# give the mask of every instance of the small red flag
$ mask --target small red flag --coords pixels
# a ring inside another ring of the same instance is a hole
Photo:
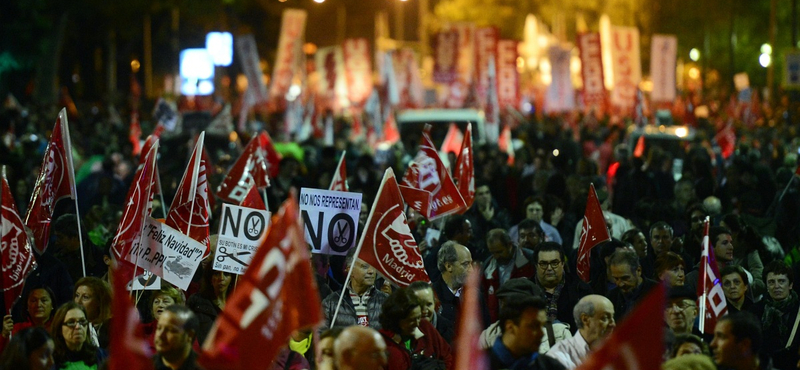
[[[727,304],[721,284],[720,277],[713,249],[709,239],[710,219],[706,217],[704,229],[700,266],[697,288],[699,315],[699,328],[701,332],[708,334],[713,334],[716,325],[717,319],[727,314]]]
[[[481,349],[479,338],[483,330],[483,326],[481,314],[481,309],[479,301],[480,291],[480,271],[477,269],[473,269],[469,276],[465,286],[464,291],[461,315],[457,333],[459,333],[456,345],[455,370],[482,369],[487,369],[489,363],[485,351]]]
[[[259,135],[253,138],[248,144],[241,155],[234,164],[217,189],[217,195],[222,199],[234,203],[240,203],[251,186],[255,186],[259,189],[264,188],[269,186],[269,182],[268,167],[264,151],[260,144],[262,140]]]
[[[400,139],[400,135],[399,130],[396,123],[394,115],[391,111],[389,113],[383,127],[383,141],[392,144],[397,143]]]
[[[591,353],[577,369],[578,370],[623,369],[660,369],[664,347],[663,333],[664,327],[662,320],[654,319],[663,315],[665,304],[665,288],[663,284],[658,284],[648,295],[609,336],[602,345]]]
[[[25,279],[36,266],[30,242],[17,209],[3,169],[0,197],[0,245],[0,257],[2,277],[2,284],[6,313],[10,313],[13,304],[21,295]]]
[[[360,259],[374,267],[382,275],[402,287],[408,286],[415,281],[429,281],[417,244],[411,233],[403,207],[403,202],[394,173],[390,167],[385,173],[372,208],[366,223],[366,227],[359,242],[357,254]]]
[[[208,192],[207,169],[202,158],[205,132],[201,132],[183,177],[180,183],[167,215],[165,224],[187,235],[205,246],[204,258],[210,253],[209,242],[209,216],[211,212],[208,200]]]
[[[638,138],[633,154],[635,158],[640,158],[644,155],[645,149],[645,138],[643,134]]]
[[[238,286],[215,322],[203,346],[203,352],[200,356],[200,363],[207,370],[225,369],[230,370],[265,368],[286,344],[294,330],[318,324],[323,319],[320,300],[311,268],[309,253],[304,240],[296,198],[293,193],[279,211],[274,226],[270,228],[264,242],[257,251],[244,275],[239,279]]]
[[[243,199],[239,204],[240,206],[245,207],[263,210],[268,210],[258,190],[255,186],[251,186],[246,195]]]
[[[398,185],[404,202],[412,209],[423,215],[426,219],[430,217],[430,213],[431,193],[428,191],[415,188],[403,185]]]
[[[132,112],[131,115],[129,129],[129,140],[132,145],[132,155],[136,156],[143,152],[140,140],[142,134],[141,125],[140,127],[139,117],[137,112]]]
[[[329,190],[338,191],[349,192],[349,187],[347,181],[347,176],[345,160],[345,156],[346,152],[343,152],[337,167],[330,185]]]
[[[455,175],[459,191],[464,200],[466,206],[463,210],[464,212],[470,208],[474,200],[475,194],[474,160],[472,146],[472,123],[468,123],[466,134],[463,139],[456,165]]]
[[[593,184],[591,184],[584,216],[583,221],[577,260],[577,271],[580,278],[587,283],[590,279],[590,263],[591,249],[600,243],[611,240],[608,230],[606,226],[603,213]]]
[[[463,148],[464,136],[455,124],[451,123],[449,127],[440,151],[444,153],[459,153],[459,150]]]
[[[507,124],[503,129],[500,135],[498,142],[498,146],[501,152],[505,152],[508,156],[507,164],[513,165],[515,160],[515,154],[513,146],[513,140],[510,127]]]
[[[39,254],[44,254],[50,235],[49,231],[55,205],[61,199],[68,197],[76,200],[76,193],[70,136],[66,110],[62,109],[55,124],[36,182],[25,219],[25,223],[33,232],[34,237],[33,246]]]
[[[461,211],[466,205],[448,170],[441,160],[428,134],[423,131],[422,140],[417,155],[414,160],[413,165],[409,167],[403,179],[403,185],[431,192],[432,197],[429,220],[434,220],[441,217]]]
[[[146,217],[150,215],[152,208],[152,200],[154,193],[154,179],[157,175],[155,170],[158,150],[158,141],[156,138],[144,158],[143,163],[135,174],[132,185],[128,190],[126,206],[111,246],[112,255],[118,263],[119,273],[124,275],[124,279],[126,283],[132,280],[133,276],[134,265],[126,260],[127,255],[131,253],[133,247],[139,244]]]
[[[138,311],[129,298],[129,293],[126,289],[127,276],[123,269],[119,269],[119,265],[113,271],[113,277],[112,282],[113,286],[112,309],[114,320],[111,320],[111,332],[116,333],[110,337],[110,350],[113,355],[109,357],[109,370],[146,370],[153,369],[153,362],[151,358],[150,347],[148,339],[144,337],[142,332],[138,330],[140,323]]]
[[[267,175],[273,178],[278,176],[280,164],[282,157],[277,151],[274,146],[271,138],[267,132],[262,131],[258,136],[259,140],[259,146],[263,151],[266,164],[267,168]]]

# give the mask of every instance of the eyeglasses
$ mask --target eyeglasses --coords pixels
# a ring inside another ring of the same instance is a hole
[[[542,261],[538,262],[538,266],[541,268],[546,270],[549,266],[550,267],[554,269],[558,268],[560,266],[561,262],[560,260],[553,260],[551,261]]]
[[[671,311],[678,312],[683,311],[690,308],[695,307],[694,303],[685,302],[687,303],[677,304],[677,303],[670,305],[672,306],[667,306],[666,310]]]
[[[68,327],[71,328],[75,328],[76,326],[80,326],[86,328],[88,325],[88,321],[86,320],[78,320],[76,321],[68,321],[63,324],[63,325]]]

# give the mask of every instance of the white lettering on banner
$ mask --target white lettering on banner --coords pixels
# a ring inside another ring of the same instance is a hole
[[[579,34],[578,40],[580,51],[582,70],[584,99],[586,106],[589,107],[602,104],[604,100],[605,92],[602,62],[600,34],[598,33]]]
[[[188,287],[205,251],[205,246],[184,234],[148,216],[142,230],[141,244],[137,239],[133,244],[128,254],[124,258],[140,267],[157,275],[184,290]]]
[[[344,59],[349,99],[352,105],[362,106],[369,96],[372,90],[372,75],[369,57],[369,48],[367,40],[362,38],[345,40],[343,47]]]
[[[408,251],[416,251],[416,243],[412,236],[404,214],[399,205],[396,204],[383,213],[377,224],[375,231],[381,235],[372,235],[375,241],[378,237],[389,242],[392,256],[377,250],[378,243],[373,242],[375,256],[384,255],[377,260],[380,266],[384,271],[393,270],[397,272],[399,278],[407,279],[410,283],[417,275],[408,269],[425,269],[421,259],[415,262],[410,261]]]
[[[718,279],[713,270],[710,266],[704,266],[707,274],[706,284],[711,284],[711,288],[707,295],[707,302],[702,302],[699,304],[705,304],[713,310],[715,317],[720,317],[722,312],[726,307],[726,303],[723,289],[719,283]]]
[[[473,24],[463,23],[452,26],[458,35],[458,50],[455,81],[450,86],[449,95],[447,101],[447,107],[452,108],[462,108],[467,96],[467,90],[471,84],[474,65],[475,51],[473,35],[475,31]]]
[[[301,188],[299,199],[300,216],[303,220],[305,239],[312,247],[312,253],[343,255],[357,243],[358,219],[360,214],[362,193],[345,192],[307,188]]]
[[[494,56],[496,61],[497,39],[497,29],[491,27],[489,28],[480,28],[475,31],[475,41],[478,84],[478,98],[481,106],[486,106],[488,91],[491,88],[489,78],[490,73],[489,68],[489,60]]]
[[[518,103],[518,74],[516,65],[517,55],[517,42],[513,40],[499,40],[497,44],[497,79],[498,101],[501,108],[509,107],[516,107]]]
[[[279,248],[274,248],[268,253],[255,278],[256,281],[262,281],[273,269],[277,271],[278,276],[270,282],[269,286],[264,289],[252,289],[250,296],[250,303],[242,313],[240,321],[240,327],[244,329],[248,328],[253,321],[263,312],[269,307],[271,300],[274,300],[283,287],[283,283],[285,279],[287,266],[286,259],[286,253],[290,253],[291,243],[288,236],[279,243]],[[280,312],[278,301],[275,305],[273,312]],[[267,333],[263,333],[266,337],[273,331],[268,329]]]

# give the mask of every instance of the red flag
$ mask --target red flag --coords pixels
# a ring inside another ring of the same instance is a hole
[[[118,267],[124,276],[123,280],[127,283],[133,278],[133,264],[127,262],[126,258],[134,246],[139,244],[146,217],[150,215],[152,208],[153,189],[158,148],[158,140],[156,139],[149,150],[145,155],[143,164],[135,173],[132,185],[128,190],[126,206],[111,246],[112,255],[118,263]]]
[[[797,169],[796,167],[795,175],[800,175],[800,165],[798,165]]]
[[[209,216],[211,211],[208,201],[208,191],[207,170],[202,159],[205,132],[201,132],[198,139],[186,170],[178,188],[167,215],[165,224],[187,235],[205,246],[204,258],[210,253],[209,242]]]
[[[576,370],[627,369],[660,369],[664,347],[663,335],[664,325],[662,320],[654,319],[663,315],[665,304],[665,288],[663,284],[658,284],[648,295],[611,334],[600,347],[593,351]]]
[[[726,301],[719,277],[720,277],[713,249],[710,244],[709,235],[710,222],[708,217],[706,217],[704,231],[699,274],[697,288],[699,315],[699,328],[701,332],[708,334],[713,334],[717,319],[727,314],[727,306]]]
[[[393,144],[400,140],[400,135],[399,130],[396,123],[394,115],[391,111],[389,113],[383,127],[383,141]]]
[[[347,181],[347,175],[345,161],[345,156],[346,152],[343,152],[340,159],[333,177],[332,181],[330,185],[329,190],[340,191],[346,192],[350,190]]]
[[[217,195],[224,200],[235,203],[241,202],[249,188],[253,185],[260,189],[269,186],[268,166],[261,144],[262,140],[259,135],[255,137],[251,140],[217,189]]]
[[[44,254],[50,234],[49,231],[54,208],[59,199],[66,197],[76,199],[76,193],[70,136],[66,110],[62,109],[55,124],[36,182],[25,219],[25,223],[33,232],[34,239],[33,246],[39,254]]]
[[[644,135],[640,135],[638,139],[633,154],[635,158],[640,158],[644,155],[645,147],[645,139]]]
[[[429,191],[432,197],[429,221],[457,212],[466,207],[464,200],[455,185],[448,170],[442,162],[428,134],[423,132],[419,151],[414,160],[415,166],[410,166],[403,179],[403,184],[415,188]]]
[[[474,160],[472,150],[472,123],[468,123],[466,134],[463,139],[457,161],[455,175],[459,191],[466,205],[464,211],[470,208],[474,200],[475,194]]]
[[[132,145],[132,155],[139,155],[142,151],[142,147],[140,141],[141,136],[142,132],[138,116],[138,113],[132,111],[131,116],[129,130],[129,140]]]
[[[118,267],[113,269],[113,277],[111,281],[113,285],[112,310],[114,320],[111,320],[111,331],[116,334],[110,337],[110,350],[113,356],[109,356],[109,370],[140,370],[153,369],[149,342],[138,329],[140,325],[139,312],[130,300],[126,287],[127,278],[123,270]]]
[[[458,153],[463,146],[464,136],[455,124],[451,123],[449,127],[441,148],[440,151],[444,153],[450,153],[448,152]]]
[[[273,177],[273,178],[278,176],[279,168],[282,157],[277,151],[274,146],[271,138],[268,133],[262,131],[259,135],[259,144],[260,148],[264,151],[264,158],[266,162],[268,176]]]
[[[577,263],[577,271],[580,278],[587,283],[590,279],[590,263],[591,249],[600,243],[611,240],[608,230],[606,226],[603,213],[593,184],[591,184],[584,216],[580,240]]]
[[[154,144],[155,142],[159,140],[159,136],[156,136],[154,132],[154,134],[148,136],[143,146],[142,145],[141,153],[148,153]],[[156,162],[155,168],[153,184],[154,188],[153,190],[153,194],[163,194],[159,175],[158,166]],[[137,172],[141,170],[144,165],[146,156],[141,154],[139,160],[139,164],[137,167]]]
[[[422,214],[426,218],[430,218],[430,213],[431,193],[428,191],[415,188],[403,185],[398,186],[404,202],[411,208]],[[412,166],[416,166],[413,163]]]
[[[210,173],[214,173],[214,167],[211,160],[209,155],[204,146],[203,148],[202,155],[202,164],[206,169],[207,174]],[[215,201],[213,193],[209,193],[208,200],[209,206],[209,210],[213,213],[215,206]],[[209,182],[209,186],[211,185]]]
[[[261,196],[258,191],[258,190],[255,186],[251,186],[246,195],[243,199],[239,204],[240,206],[257,209],[264,210],[268,210]]]
[[[485,351],[481,349],[479,338],[483,329],[481,312],[481,308],[479,303],[480,271],[475,268],[470,274],[466,283],[463,295],[462,311],[457,332],[459,333],[456,345],[456,354],[454,362],[456,370],[479,369],[487,369],[489,364]]]
[[[244,275],[239,279],[238,286],[215,322],[203,346],[200,362],[206,370],[227,369],[248,369],[263,368],[275,358],[281,348],[285,346],[294,330],[318,324],[322,319],[321,303],[318,294],[300,221],[297,201],[293,193],[279,211],[274,226],[270,228],[264,242],[257,251]]]
[[[505,152],[508,156],[508,161],[506,162],[510,165],[513,165],[515,158],[515,154],[513,146],[513,139],[511,133],[510,126],[506,125],[500,134],[500,137],[498,142],[498,146],[501,152]]]
[[[18,212],[9,186],[5,177],[5,172],[3,169],[0,199],[0,257],[2,277],[2,284],[6,313],[10,313],[12,307],[15,301],[20,297],[25,279],[36,266],[28,236]]]
[[[395,176],[390,167],[385,173],[372,208],[366,223],[366,228],[359,242],[357,256],[362,260],[377,269],[380,274],[402,287],[408,286],[415,281],[429,281],[423,262],[416,243],[411,233],[403,208],[402,199]]]

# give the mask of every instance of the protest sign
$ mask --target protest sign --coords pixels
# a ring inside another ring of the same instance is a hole
[[[308,188],[301,188],[299,200],[301,216],[304,223],[305,239],[312,247],[312,253],[340,255],[345,255],[350,248],[355,246],[358,227],[358,223],[361,207],[362,193],[332,191]]]
[[[137,276],[126,285],[126,289],[129,291],[134,290],[160,290],[161,286],[161,278],[153,274],[146,270],[145,272]]]
[[[262,238],[269,226],[270,218],[270,213],[264,210],[224,204],[222,212],[222,219],[218,235],[218,241],[213,262],[213,270],[244,274],[259,246]]]
[[[134,243],[129,252],[125,255],[125,259],[148,271],[152,272],[183,290],[187,289],[206,249],[205,246],[177,230],[157,221],[151,217],[147,217],[141,233],[141,240]]]

